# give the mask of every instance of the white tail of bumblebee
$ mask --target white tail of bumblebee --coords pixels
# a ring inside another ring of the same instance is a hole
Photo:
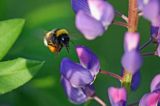
[[[47,47],[48,45],[48,43],[45,36],[43,40],[45,46]]]

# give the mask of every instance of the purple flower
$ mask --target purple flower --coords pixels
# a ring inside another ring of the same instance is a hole
[[[159,106],[160,104],[160,74],[158,74],[158,76],[157,74],[153,80],[152,79],[151,86],[151,92],[146,94],[142,97],[140,101],[139,106]]]
[[[127,94],[127,93],[125,88],[119,88],[111,87],[108,89],[108,93],[109,99],[110,101],[112,106],[126,106]]]
[[[137,33],[128,32],[125,34],[124,43],[124,50],[125,52],[123,56],[122,55],[122,59],[121,62],[123,67],[122,70],[122,85],[126,87],[127,89],[136,90],[138,86],[140,83],[140,73],[139,71],[142,63],[142,59],[140,54],[139,51],[139,40],[140,42],[139,34]]]
[[[160,57],[160,44],[158,44],[158,49],[157,47],[156,55]]]
[[[85,36],[85,38],[90,40],[94,39],[98,36],[101,36],[108,27],[112,22],[114,17],[114,11],[112,5],[107,2],[104,0],[71,0],[73,10],[75,11],[76,15],[76,26],[81,33]]]
[[[151,83],[151,92],[153,92],[157,90],[160,90],[160,74],[159,74],[155,76]]]
[[[133,75],[131,83],[131,90],[135,91],[138,87],[139,87],[140,83],[141,76],[140,71],[138,71]]]
[[[138,0],[138,6],[139,8],[142,12],[144,17],[150,21],[151,21],[152,25],[155,25],[159,23],[160,21],[160,1],[158,0]]]
[[[139,34],[137,33],[127,32],[125,35],[124,47],[125,51],[124,56],[123,54],[122,60],[121,62],[124,69],[126,71],[132,74],[133,75],[140,69],[142,62],[141,56],[138,49],[139,45],[139,39],[140,41]]]
[[[150,31],[151,37],[155,39],[156,40],[158,40],[157,38],[159,37],[157,37],[159,34],[160,26],[160,22],[159,25],[155,26],[152,26],[151,24],[151,30]],[[160,36],[159,38],[159,42],[160,42]]]
[[[70,101],[76,104],[80,104],[83,103],[94,96],[95,93],[93,85],[94,80],[100,69],[100,66],[99,61],[95,54],[93,53],[87,48],[83,46],[77,46],[76,49],[80,62],[80,64],[78,63],[76,63],[67,58],[64,58],[61,63],[61,81],[66,93],[69,98]]]
[[[160,57],[160,23],[156,26],[152,26],[151,24],[151,37],[153,40],[153,42],[157,44],[157,48],[155,49],[157,49],[155,53],[156,55]],[[159,18],[159,20],[160,20],[160,19]]]

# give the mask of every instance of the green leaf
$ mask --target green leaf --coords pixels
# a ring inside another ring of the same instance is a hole
[[[24,25],[24,21],[25,23],[24,19],[10,19],[12,20],[0,21],[0,60],[3,58],[12,46],[18,37],[21,32],[22,29]]]
[[[0,62],[0,94],[3,94],[12,90],[20,86],[21,86],[31,79],[43,65],[45,63],[43,62],[37,61],[24,59],[22,58],[18,58],[13,60],[2,62]]]

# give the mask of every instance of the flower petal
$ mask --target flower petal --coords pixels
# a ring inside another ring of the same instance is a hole
[[[96,76],[98,73],[100,69],[100,63],[96,55],[89,49],[84,46],[77,46],[76,49],[77,54],[79,58],[81,65],[89,70],[92,75],[92,76]]]
[[[89,99],[88,98],[84,92],[83,92],[81,88],[76,88],[72,87],[69,81],[62,76],[61,77],[61,82],[69,99],[72,103],[76,104],[80,104],[85,102]]]
[[[126,52],[134,50],[138,48],[139,44],[140,38],[138,33],[128,32],[125,34],[124,43],[124,48]]]
[[[90,10],[88,4],[88,0],[71,0],[72,7],[75,13],[76,13],[81,10],[82,10],[87,13],[90,13]]]
[[[160,74],[159,74],[157,75],[153,78],[153,79],[151,83],[151,92],[156,91],[158,88],[160,91]]]
[[[80,10],[77,14],[76,17],[76,26],[79,30],[85,37],[86,39],[91,40],[95,39],[97,37],[102,35],[105,30],[103,26],[100,21],[98,21],[92,17],[88,14]]]
[[[159,4],[160,1],[158,0],[150,0],[150,2],[146,5],[144,7],[142,11],[143,11],[143,16],[147,19],[151,21],[152,23],[156,23],[157,21],[158,19],[159,21],[158,17],[160,14],[160,2]]]
[[[141,76],[140,75],[140,71],[137,71],[133,76],[132,78],[131,87],[132,90],[136,90],[140,84],[140,80]]]
[[[88,97],[93,97],[95,94],[95,89],[93,85],[92,83],[92,85],[88,85],[84,88],[83,89],[83,90]]]
[[[141,99],[139,105],[140,106],[159,106],[157,105],[160,100],[160,93],[153,92],[151,93],[145,94]]]
[[[158,34],[160,27],[160,26],[151,26],[151,30],[150,31],[151,37],[156,38]]]
[[[121,63],[122,63],[122,65],[126,71],[128,71],[132,73],[133,74],[137,72],[140,68],[142,63],[142,59],[140,54],[135,50],[136,51],[127,52],[123,55]]]
[[[114,10],[111,4],[110,4],[104,0],[88,0],[88,2],[91,14],[94,18],[100,21],[101,21],[101,22],[105,28],[106,30],[109,24],[110,25],[113,20],[114,16]]]
[[[84,68],[79,64],[75,63],[69,59],[68,58],[64,58],[61,63],[61,74],[70,82],[73,87],[83,87],[93,82],[94,81],[94,77],[92,77],[92,76],[89,71],[89,70]]]
[[[160,58],[160,44],[158,44],[158,47],[156,53]]]
[[[108,95],[112,106],[126,106],[127,93],[125,88],[120,88],[110,87],[108,90]]]

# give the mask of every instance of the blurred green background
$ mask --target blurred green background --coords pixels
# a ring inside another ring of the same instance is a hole
[[[52,54],[43,44],[43,37],[46,32],[54,28],[65,28],[69,30],[72,41],[76,44],[80,44],[85,45],[92,49],[97,55],[100,59],[102,69],[105,70],[111,71],[120,75],[121,65],[120,63],[123,52],[123,37],[126,30],[125,28],[113,25],[110,26],[110,27],[103,36],[96,39],[97,40],[89,41],[85,40],[75,27],[74,18],[74,14],[71,8],[70,0],[0,0],[0,20],[5,20],[13,18],[25,18],[26,22],[24,29],[21,35],[6,57],[2,60],[6,60],[18,57],[23,57],[31,59],[43,60],[46,61],[45,65],[33,79],[29,82],[23,86],[13,91],[3,95],[0,95],[0,106],[75,106],[69,102],[60,83],[60,72],[59,68],[62,57],[69,57],[74,60],[78,62],[74,48],[74,45],[70,44],[70,53],[68,54],[64,48],[59,55]],[[144,63],[142,67],[141,74],[142,79],[141,84],[138,90],[134,92],[130,92],[128,98],[129,96],[128,104],[136,102],[141,98],[144,93],[149,92],[151,79],[157,74],[160,73],[160,59],[157,57],[144,57]],[[109,76],[101,75],[99,74],[95,82],[96,89],[97,95],[105,101],[109,105],[107,93],[107,88],[110,86],[114,86],[118,87],[120,85],[118,81],[114,79]],[[139,31],[141,34],[141,44],[148,40],[149,34],[149,22],[141,18],[139,24]],[[120,0],[109,0],[113,5],[116,9],[127,15],[127,9],[128,5],[126,0],[118,1]],[[81,105],[100,106],[95,101],[90,101],[89,103]],[[145,51],[152,51],[153,46],[149,46]],[[118,18],[115,19],[119,20]]]

